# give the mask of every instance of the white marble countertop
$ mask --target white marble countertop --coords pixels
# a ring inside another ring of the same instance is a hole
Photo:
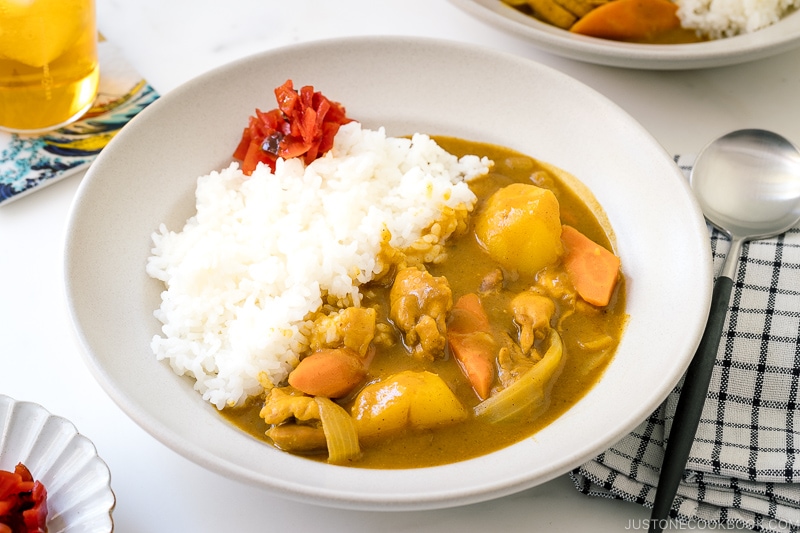
[[[70,420],[93,441],[110,467],[116,496],[115,531],[140,533],[290,530],[294,531],[391,532],[579,531],[612,532],[641,529],[650,512],[634,504],[589,498],[578,493],[567,476],[513,496],[460,508],[418,512],[360,512],[318,507],[283,499],[203,469],[171,451],[132,422],[105,394],[84,364],[64,306],[61,268],[63,237],[68,209],[82,176],[77,174],[0,208],[0,391],[19,400],[33,401]],[[317,39],[351,35],[417,35],[469,42],[517,54],[559,69],[603,93],[640,121],[670,153],[694,153],[717,135],[747,126],[772,129],[800,143],[800,50],[744,65],[693,71],[637,71],[586,64],[549,55],[526,42],[477,21],[444,0],[290,0],[227,0],[223,2],[191,2],[187,0],[97,0],[99,28],[161,94],[211,68],[257,51]]]

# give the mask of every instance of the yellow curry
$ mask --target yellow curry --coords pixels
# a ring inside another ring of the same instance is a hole
[[[469,183],[479,200],[467,225],[447,240],[443,262],[397,266],[388,275],[364,287],[361,307],[333,311],[319,318],[311,343],[314,351],[302,359],[285,386],[272,388],[260,401],[221,413],[238,427],[280,449],[317,460],[364,468],[414,468],[445,464],[484,455],[527,438],[571,408],[599,379],[614,354],[625,325],[625,282],[609,238],[590,207],[549,168],[531,158],[505,148],[440,136],[436,141],[453,155],[475,154],[488,157],[496,163],[490,173]]]

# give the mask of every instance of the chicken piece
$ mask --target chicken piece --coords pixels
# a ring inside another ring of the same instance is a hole
[[[577,294],[569,279],[569,275],[563,269],[557,268],[547,268],[536,275],[536,285],[535,290],[553,299],[558,300],[570,307],[574,307],[577,298]]]
[[[578,18],[581,18],[598,6],[595,2],[588,0],[555,0],[555,2]]]
[[[574,24],[577,19],[571,12],[559,4],[552,0],[527,0],[527,3],[532,9],[537,16],[546,22],[563,29],[568,29]]]
[[[319,409],[313,397],[307,396],[292,387],[280,387],[271,389],[263,407],[260,412],[260,417],[264,419],[267,424],[279,424],[292,419],[299,421],[308,421],[320,419]]]
[[[307,396],[292,387],[271,388],[263,407],[260,412],[260,416],[270,427],[265,433],[272,440],[276,447],[285,451],[301,453],[323,452],[326,448],[326,440],[322,426],[318,405],[313,397]]]
[[[446,278],[433,276],[426,271],[414,267],[410,267],[399,271],[396,276],[390,292],[390,318],[404,334],[405,343],[416,357],[432,360],[443,356],[446,343],[446,317],[453,305],[452,293]]]
[[[323,349],[345,347],[356,352],[363,358],[368,354],[370,345],[376,334],[376,310],[371,308],[349,307],[336,313],[319,317],[314,322],[310,338],[310,346],[313,351],[318,351]]]
[[[521,347],[509,337],[504,338],[503,346],[499,349],[497,357],[497,376],[503,389],[509,386],[541,360],[541,356],[534,348],[527,352],[522,352]]]
[[[481,294],[485,294],[499,291],[503,287],[504,277],[502,270],[497,267],[486,274],[482,279],[480,284],[479,291]]]
[[[537,336],[542,339],[550,328],[550,321],[555,311],[555,305],[551,299],[531,291],[525,291],[514,297],[511,302],[511,307],[516,323],[520,326],[519,341],[520,347],[524,353],[528,352],[532,347]]]
[[[290,452],[303,454],[318,453],[324,452],[327,448],[327,441],[322,427],[290,423],[273,426],[266,432],[266,436],[270,438],[278,449]]]

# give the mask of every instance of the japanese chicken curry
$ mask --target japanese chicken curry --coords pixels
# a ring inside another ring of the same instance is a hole
[[[261,400],[221,413],[240,428],[280,449],[317,460],[358,467],[391,469],[433,466],[481,456],[529,437],[567,411],[597,383],[613,356],[625,327],[625,280],[608,234],[592,209],[551,167],[509,149],[452,138],[435,138],[443,148],[456,155],[473,154],[490,157],[495,163],[490,173],[469,183],[479,201],[463,228],[459,228],[432,262],[397,261],[390,273],[362,288],[364,298],[359,307],[327,310],[315,319],[311,353],[304,356],[285,386],[270,389]]]

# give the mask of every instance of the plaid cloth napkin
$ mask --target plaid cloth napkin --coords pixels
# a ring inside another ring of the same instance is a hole
[[[684,529],[689,522],[702,529],[719,529],[736,527],[766,532],[800,533],[800,465],[800,227],[796,227],[780,237],[746,243],[738,265],[722,339],[702,416],[684,475],[668,521],[662,526]],[[660,468],[682,385],[681,381],[664,403],[631,433],[605,452],[570,473],[577,489],[587,495],[626,500],[652,508]],[[716,274],[720,273],[729,245],[727,236],[708,226]],[[691,168],[692,158],[676,157],[676,161],[687,176]]]

